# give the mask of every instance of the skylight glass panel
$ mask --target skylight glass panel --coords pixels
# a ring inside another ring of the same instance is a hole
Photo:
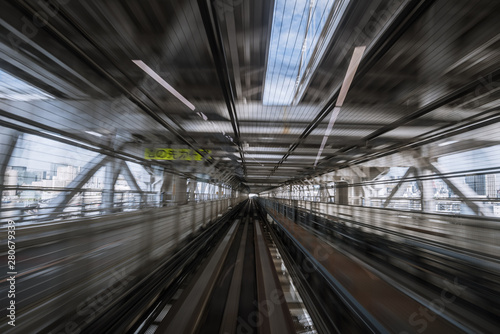
[[[43,100],[48,99],[53,99],[54,97],[31,85],[1,70],[0,71],[0,99],[19,101]]]
[[[306,69],[318,41],[332,10],[344,12],[349,0],[276,0],[275,4],[265,83],[263,98],[263,105],[290,105],[293,101],[297,86]]]

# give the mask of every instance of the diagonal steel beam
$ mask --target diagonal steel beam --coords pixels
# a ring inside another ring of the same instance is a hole
[[[450,179],[443,175],[443,173],[446,173],[442,168],[437,162],[431,162],[428,166],[428,168],[441,178],[450,188],[456,194],[460,197],[460,200],[464,201],[467,206],[478,216],[483,216],[487,215],[484,205],[481,203],[474,202],[468,197],[474,197],[478,195],[466,184],[459,184]]]
[[[50,219],[56,218],[58,214],[62,212],[66,206],[77,193],[81,192],[81,189],[98,170],[109,161],[113,158],[104,154],[99,154],[86,164],[81,171],[75,178],[66,188],[67,190],[60,193],[53,201],[50,209],[44,209],[40,210],[40,216],[48,215],[47,218]]]
[[[143,191],[138,184],[133,174],[128,166],[125,161],[122,161],[121,166],[121,172],[130,187],[136,191],[140,193],[141,201],[142,203],[144,200],[144,196],[145,196]]]
[[[383,205],[384,208],[386,208],[390,203],[392,199],[399,190],[402,185],[410,175],[414,173],[415,168],[413,167],[409,167],[403,176],[398,182],[395,187],[391,190],[391,192],[384,202]]]

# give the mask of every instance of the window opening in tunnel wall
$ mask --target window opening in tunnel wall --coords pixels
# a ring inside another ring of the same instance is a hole
[[[0,218],[2,222],[12,219],[21,224],[44,221],[86,217],[129,211],[161,206],[162,200],[161,192],[165,175],[169,175],[162,166],[150,163],[144,165],[81,147],[79,142],[60,136],[61,141],[0,127],[3,145],[1,165],[3,190],[0,211]],[[202,201],[232,198],[234,194],[232,188],[225,184],[215,184],[207,182],[198,182],[194,179],[181,178],[176,182],[188,182],[187,201]],[[76,144],[71,146],[70,141]]]
[[[398,166],[388,167],[371,167],[355,166],[344,169],[340,173],[342,177],[327,173],[320,178],[308,180],[311,184],[298,184],[275,189],[271,192],[264,192],[259,196],[306,202],[319,202],[346,205],[442,214],[483,216],[488,217],[500,217],[500,145],[469,149],[462,149],[467,146],[458,141],[446,141],[443,145],[434,145],[432,149],[442,151],[442,147],[447,147],[445,153],[435,158],[423,158],[413,161],[405,154],[397,155],[389,161]],[[499,135],[495,134],[489,141],[496,144]],[[343,180],[328,181],[329,178]],[[458,146],[448,148],[452,143]],[[377,166],[376,159],[371,165]]]

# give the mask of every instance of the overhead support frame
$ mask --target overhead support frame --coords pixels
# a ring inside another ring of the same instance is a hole
[[[391,26],[386,29],[366,53],[363,60],[360,65],[356,76],[353,81],[353,85],[374,66],[385,53],[392,47],[405,31],[409,29],[412,23],[424,13],[435,0],[410,0],[406,5],[404,9],[399,12],[397,17],[391,22]],[[280,167],[295,150],[298,146],[302,144],[313,131],[333,110],[337,99],[339,95],[341,87],[339,86],[332,95],[330,99],[298,138],[296,142],[291,145],[288,150],[276,165],[271,173],[272,174]],[[329,158],[323,160],[325,163]]]
[[[242,162],[243,170],[245,177],[247,173],[245,159],[240,136],[240,132],[234,97],[234,91],[232,87],[229,71],[227,67],[227,59],[223,44],[221,32],[213,0],[198,0],[199,9],[202,17],[211,51],[216,68],[223,95],[230,118],[235,138],[235,143],[238,147],[239,154]]]

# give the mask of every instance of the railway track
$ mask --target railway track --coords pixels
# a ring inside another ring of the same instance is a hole
[[[86,333],[118,332],[131,334],[196,333],[394,333],[417,331],[423,327],[421,308],[429,307],[428,303],[403,289],[381,272],[341,250],[307,227],[296,223],[269,207],[265,210],[249,199],[199,235],[172,259],[167,266],[145,280],[143,286],[130,291],[127,295],[115,302],[105,316],[100,317],[84,329]],[[452,332],[471,332],[468,328],[445,313],[433,312],[425,325],[433,331]],[[307,315],[302,317],[312,319],[313,327],[307,327],[300,323],[294,308],[303,308],[302,301],[307,307]],[[286,268],[293,279],[287,288],[284,284]],[[299,302],[290,301],[296,290],[302,298]],[[275,222],[266,222],[267,213],[271,214]]]
[[[226,222],[227,230],[186,285],[181,286],[168,302],[163,304],[161,311],[157,306],[155,314],[145,317],[154,321],[146,321],[136,330],[129,333],[271,333],[295,333],[295,328],[268,245],[268,240],[256,211],[255,204],[251,201],[247,201],[238,214],[231,220]]]
[[[158,267],[139,281],[138,281],[108,304],[107,308],[98,315],[82,329],[83,333],[95,334],[108,333],[146,333],[154,322],[171,300],[176,298],[177,292],[189,282],[197,268],[203,265],[204,260],[217,244],[219,238],[227,232],[227,223],[233,221],[236,213],[244,204],[240,203],[235,209],[225,214],[219,219],[207,227],[188,242],[174,254],[165,259],[165,263]],[[59,331],[52,331],[58,334]]]
[[[271,205],[260,206],[262,215],[269,214],[272,218],[273,233],[276,241],[286,258],[287,265],[300,285],[302,295],[307,297],[306,303],[316,326],[319,332],[328,333],[379,333],[422,332],[427,329],[432,332],[475,333],[479,332],[496,333],[499,327],[483,314],[479,314],[473,309],[459,308],[463,306],[462,294],[470,293],[471,288],[463,286],[462,280],[445,279],[445,287],[434,291],[428,287],[424,289],[420,283],[396,272],[395,268],[391,268],[386,256],[385,264],[381,265],[368,260],[367,254],[355,252],[337,240],[329,241],[326,235],[322,235],[322,231],[328,230],[330,225],[324,223],[318,228],[306,212],[303,217],[298,214],[284,215],[282,210],[277,210]],[[345,233],[348,243],[356,245],[364,240]],[[449,259],[438,260],[426,263],[449,263]],[[411,288],[401,282],[405,280],[413,286]],[[305,217],[309,218],[306,223],[301,220]],[[392,255],[387,253],[390,260]]]

